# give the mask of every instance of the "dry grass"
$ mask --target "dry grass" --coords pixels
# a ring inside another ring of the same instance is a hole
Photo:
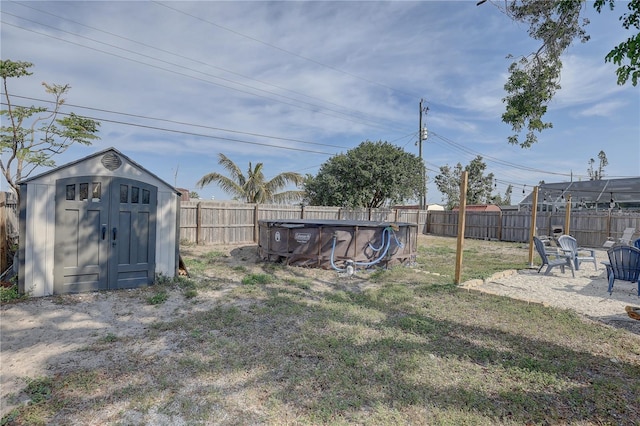
[[[154,322],[144,333],[145,349],[138,349],[124,331],[98,336],[77,356],[105,359],[101,366],[28,379],[24,391],[32,401],[4,417],[1,424],[238,424],[513,425],[534,424],[615,425],[640,424],[640,340],[638,335],[586,321],[575,313],[459,290],[452,284],[456,240],[424,236],[420,243],[416,266],[361,272],[350,278],[339,277],[334,271],[295,268],[258,262],[254,247],[183,247],[183,254],[193,278],[162,282],[155,288],[137,292],[138,304],[174,302],[175,316]],[[486,277],[499,270],[526,267],[528,249],[517,244],[480,241],[466,241],[464,279]]]

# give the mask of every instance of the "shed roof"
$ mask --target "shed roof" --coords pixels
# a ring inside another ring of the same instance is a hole
[[[500,207],[496,205],[490,204],[483,204],[481,205],[467,205],[466,207],[466,211],[489,211],[487,212],[496,211],[501,211]],[[452,208],[452,211],[457,211],[459,210],[459,206],[457,206]]]
[[[32,177],[22,180],[17,184],[26,184],[30,182],[58,172],[65,169],[94,158],[102,156],[110,152],[112,152],[126,160],[129,164],[144,173],[151,176],[161,182],[169,188],[171,188],[176,194],[181,195],[180,191],[130,158],[115,148],[110,147],[76,160],[54,168]]]

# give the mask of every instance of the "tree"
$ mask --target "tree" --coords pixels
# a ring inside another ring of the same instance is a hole
[[[189,198],[197,199],[201,198],[200,197],[198,193],[199,192],[194,191],[190,191],[189,194]]]
[[[491,203],[497,205],[501,206],[506,205],[506,206],[511,205],[511,196],[513,191],[513,187],[510,183],[505,191],[504,197],[503,197],[499,194],[496,195],[491,197]]]
[[[599,162],[598,173],[599,179],[602,179],[604,176],[604,169],[608,164],[608,160],[604,151],[601,150],[598,155]]]
[[[608,160],[604,151],[601,150],[598,155],[599,162],[598,169],[594,170],[593,166],[594,166],[595,161],[592,157],[589,161],[589,166],[588,173],[590,180],[601,180],[604,176],[604,169],[608,164]]]
[[[300,185],[304,182],[303,176],[294,172],[284,172],[267,181],[263,173],[263,163],[257,163],[254,169],[250,161],[246,177],[235,163],[223,154],[219,152],[219,164],[228,172],[229,176],[214,172],[203,176],[196,184],[201,188],[214,182],[224,191],[238,200],[243,200],[249,203],[265,203],[269,202],[282,203],[300,201],[304,196],[304,191],[294,190],[278,192],[289,184]]]
[[[313,205],[376,208],[386,205],[402,203],[411,199],[418,199],[424,186],[423,177],[423,162],[417,157],[390,143],[381,141],[376,142],[364,141],[358,146],[344,153],[333,156],[321,166],[316,176],[307,176],[305,187],[309,204]]]
[[[581,18],[586,2],[582,0],[509,0],[503,11],[514,20],[528,24],[530,36],[541,42],[541,47],[535,52],[512,63],[509,67],[509,76],[505,88],[507,95],[502,101],[507,105],[501,119],[512,127],[514,134],[508,137],[508,142],[527,149],[537,142],[536,133],[552,127],[552,123],[543,121],[543,117],[547,111],[547,106],[560,86],[559,82],[562,65],[561,56],[576,39],[586,43],[590,37],[584,29],[590,20]],[[604,58],[606,62],[612,62],[618,66],[616,71],[618,84],[623,85],[630,81],[636,87],[640,73],[640,0],[626,2],[629,12],[623,14],[620,18],[625,29],[635,28],[638,32],[612,49]],[[592,6],[600,13],[607,3],[612,11],[615,0],[596,0]],[[526,128],[527,132],[524,140],[520,140],[520,133]],[[478,5],[487,1],[481,0]]]
[[[64,96],[70,89],[69,84],[63,85],[42,83],[47,93],[54,96],[53,107],[49,108],[31,106],[27,107],[14,105],[8,90],[8,79],[28,76],[33,74],[28,70],[34,65],[28,62],[5,60],[0,60],[0,74],[3,84],[6,108],[0,111],[7,124],[0,126],[0,153],[3,157],[0,161],[0,169],[9,186],[14,190],[19,200],[20,196],[19,182],[27,177],[38,167],[55,167],[54,156],[65,151],[74,143],[90,145],[92,140],[99,139],[97,135],[99,122],[70,113],[67,115],[61,112],[61,108],[65,102]]]
[[[468,165],[464,167],[459,163],[452,169],[447,165],[440,167],[440,174],[435,177],[435,183],[439,190],[446,198],[446,208],[450,209],[460,204],[460,187],[464,170],[468,172],[467,199],[467,204],[486,204],[492,201],[493,197],[491,195],[494,176],[492,172],[485,176],[483,175],[486,165],[482,160],[482,156],[477,156]]]
[[[505,191],[505,195],[503,201],[500,205],[511,205],[511,199],[513,191],[513,187],[510,183]]]

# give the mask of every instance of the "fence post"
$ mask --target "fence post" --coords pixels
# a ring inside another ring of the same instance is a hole
[[[569,194],[567,198],[566,206],[565,211],[565,225],[564,234],[569,235],[570,235],[570,226],[571,206],[572,205],[571,198],[571,194]]]
[[[259,239],[258,217],[259,211],[259,204],[256,204],[254,208],[254,242],[257,243]]]
[[[6,193],[2,192],[0,194],[0,272],[4,272],[8,265],[7,256],[8,258],[8,246],[7,242],[6,221]]]
[[[305,207],[302,203],[301,208],[301,219],[304,219],[304,207]]]
[[[532,199],[532,208],[531,223],[529,237],[529,249],[528,258],[530,267],[533,267],[533,258],[534,242],[533,238],[536,236],[537,220],[537,212],[538,190],[538,185],[534,189]]]
[[[196,206],[196,245],[202,244],[202,219],[201,202],[198,202]]]
[[[462,270],[463,252],[465,228],[466,212],[466,197],[468,181],[468,171],[464,171],[462,175],[460,190],[460,197],[458,226],[458,230],[456,252],[456,264],[454,282],[456,284],[460,284],[461,280]]]
[[[430,224],[431,214],[429,210],[426,211],[425,224],[423,231],[424,233],[429,234],[431,229]]]

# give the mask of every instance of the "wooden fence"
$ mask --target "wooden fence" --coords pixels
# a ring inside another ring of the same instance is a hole
[[[6,268],[11,265],[13,261],[12,256],[14,252],[11,246],[17,243],[18,224],[17,203],[15,195],[5,192],[0,192],[0,274],[5,272]]]
[[[571,212],[569,224],[569,233],[574,236],[581,246],[590,247],[601,247],[608,238],[616,239],[621,237],[625,228],[631,227],[636,229],[636,238],[640,236],[640,213],[632,212],[580,212]],[[531,223],[531,212],[508,212],[467,212],[465,223],[465,237],[477,239],[493,239],[514,242],[528,242]],[[450,236],[457,236],[458,212],[448,211],[433,211],[427,216],[426,232],[433,235]],[[565,212],[550,213],[544,212],[538,212],[536,220],[536,235],[544,235],[551,236],[565,233]]]
[[[293,219],[338,220],[365,220],[381,222],[405,222],[419,225],[419,232],[443,236],[457,237],[458,211],[428,211],[412,209],[347,209],[339,207],[294,206],[205,201],[181,202],[180,217],[180,241],[201,244],[228,244],[251,243],[257,242],[258,220]],[[635,236],[640,238],[640,212],[571,212],[569,233],[575,237],[580,245],[588,247],[600,247],[609,238],[618,239],[626,228],[632,227],[639,231]],[[515,242],[528,242],[532,213],[507,211],[503,212],[466,212],[465,238],[488,239]],[[548,213],[539,211],[536,222],[536,235],[552,235],[564,232],[565,212]]]

